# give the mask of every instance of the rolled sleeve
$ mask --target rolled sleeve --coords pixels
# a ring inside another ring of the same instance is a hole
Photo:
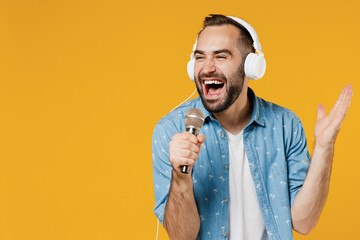
[[[153,174],[154,187],[155,199],[155,206],[153,211],[163,225],[164,212],[169,191],[171,182],[171,177],[172,167],[169,161],[169,143],[173,135],[169,129],[166,129],[162,124],[157,124],[154,130],[152,140],[152,152]]]
[[[308,150],[306,137],[304,129],[300,119],[296,116],[292,118],[291,131],[289,134],[291,134],[290,141],[288,146],[287,151],[288,175],[289,186],[290,196],[290,206],[292,206],[294,201],[297,194],[301,188],[304,182],[310,165],[311,159],[310,155]]]

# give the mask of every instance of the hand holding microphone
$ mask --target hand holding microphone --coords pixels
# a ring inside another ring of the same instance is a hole
[[[198,134],[203,124],[204,120],[204,115],[201,110],[196,108],[192,108],[186,113],[185,118],[185,122],[186,132],[179,133],[174,135],[169,145],[170,161],[175,171],[179,171],[186,174],[190,173],[191,166],[193,166],[198,157],[201,148],[201,144],[205,141],[205,136],[202,134]]]

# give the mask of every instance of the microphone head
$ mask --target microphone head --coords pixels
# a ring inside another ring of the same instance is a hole
[[[204,114],[200,109],[196,108],[192,108],[186,113],[185,118],[185,123],[186,131],[190,131],[191,132],[195,135],[197,135],[203,125],[204,121]]]

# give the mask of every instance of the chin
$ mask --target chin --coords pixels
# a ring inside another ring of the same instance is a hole
[[[221,112],[227,109],[230,106],[226,106],[228,105],[224,103],[219,99],[215,100],[211,99],[203,99],[202,97],[203,106],[204,104],[205,109],[212,113],[216,113]]]

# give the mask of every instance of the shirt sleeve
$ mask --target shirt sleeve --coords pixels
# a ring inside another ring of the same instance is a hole
[[[171,140],[173,135],[171,129],[167,128],[164,126],[158,123],[155,128],[153,133],[152,142],[152,152],[153,174],[154,187],[155,199],[155,203],[154,212],[157,217],[163,225],[164,212],[167,200],[171,182],[172,165],[170,164],[169,157],[169,143]]]
[[[297,194],[301,188],[305,180],[310,164],[311,158],[308,150],[306,137],[304,129],[300,119],[296,115],[292,119],[291,130],[288,134],[290,140],[287,148],[287,152],[288,174],[289,187],[290,195],[290,206],[292,206],[294,201]]]

